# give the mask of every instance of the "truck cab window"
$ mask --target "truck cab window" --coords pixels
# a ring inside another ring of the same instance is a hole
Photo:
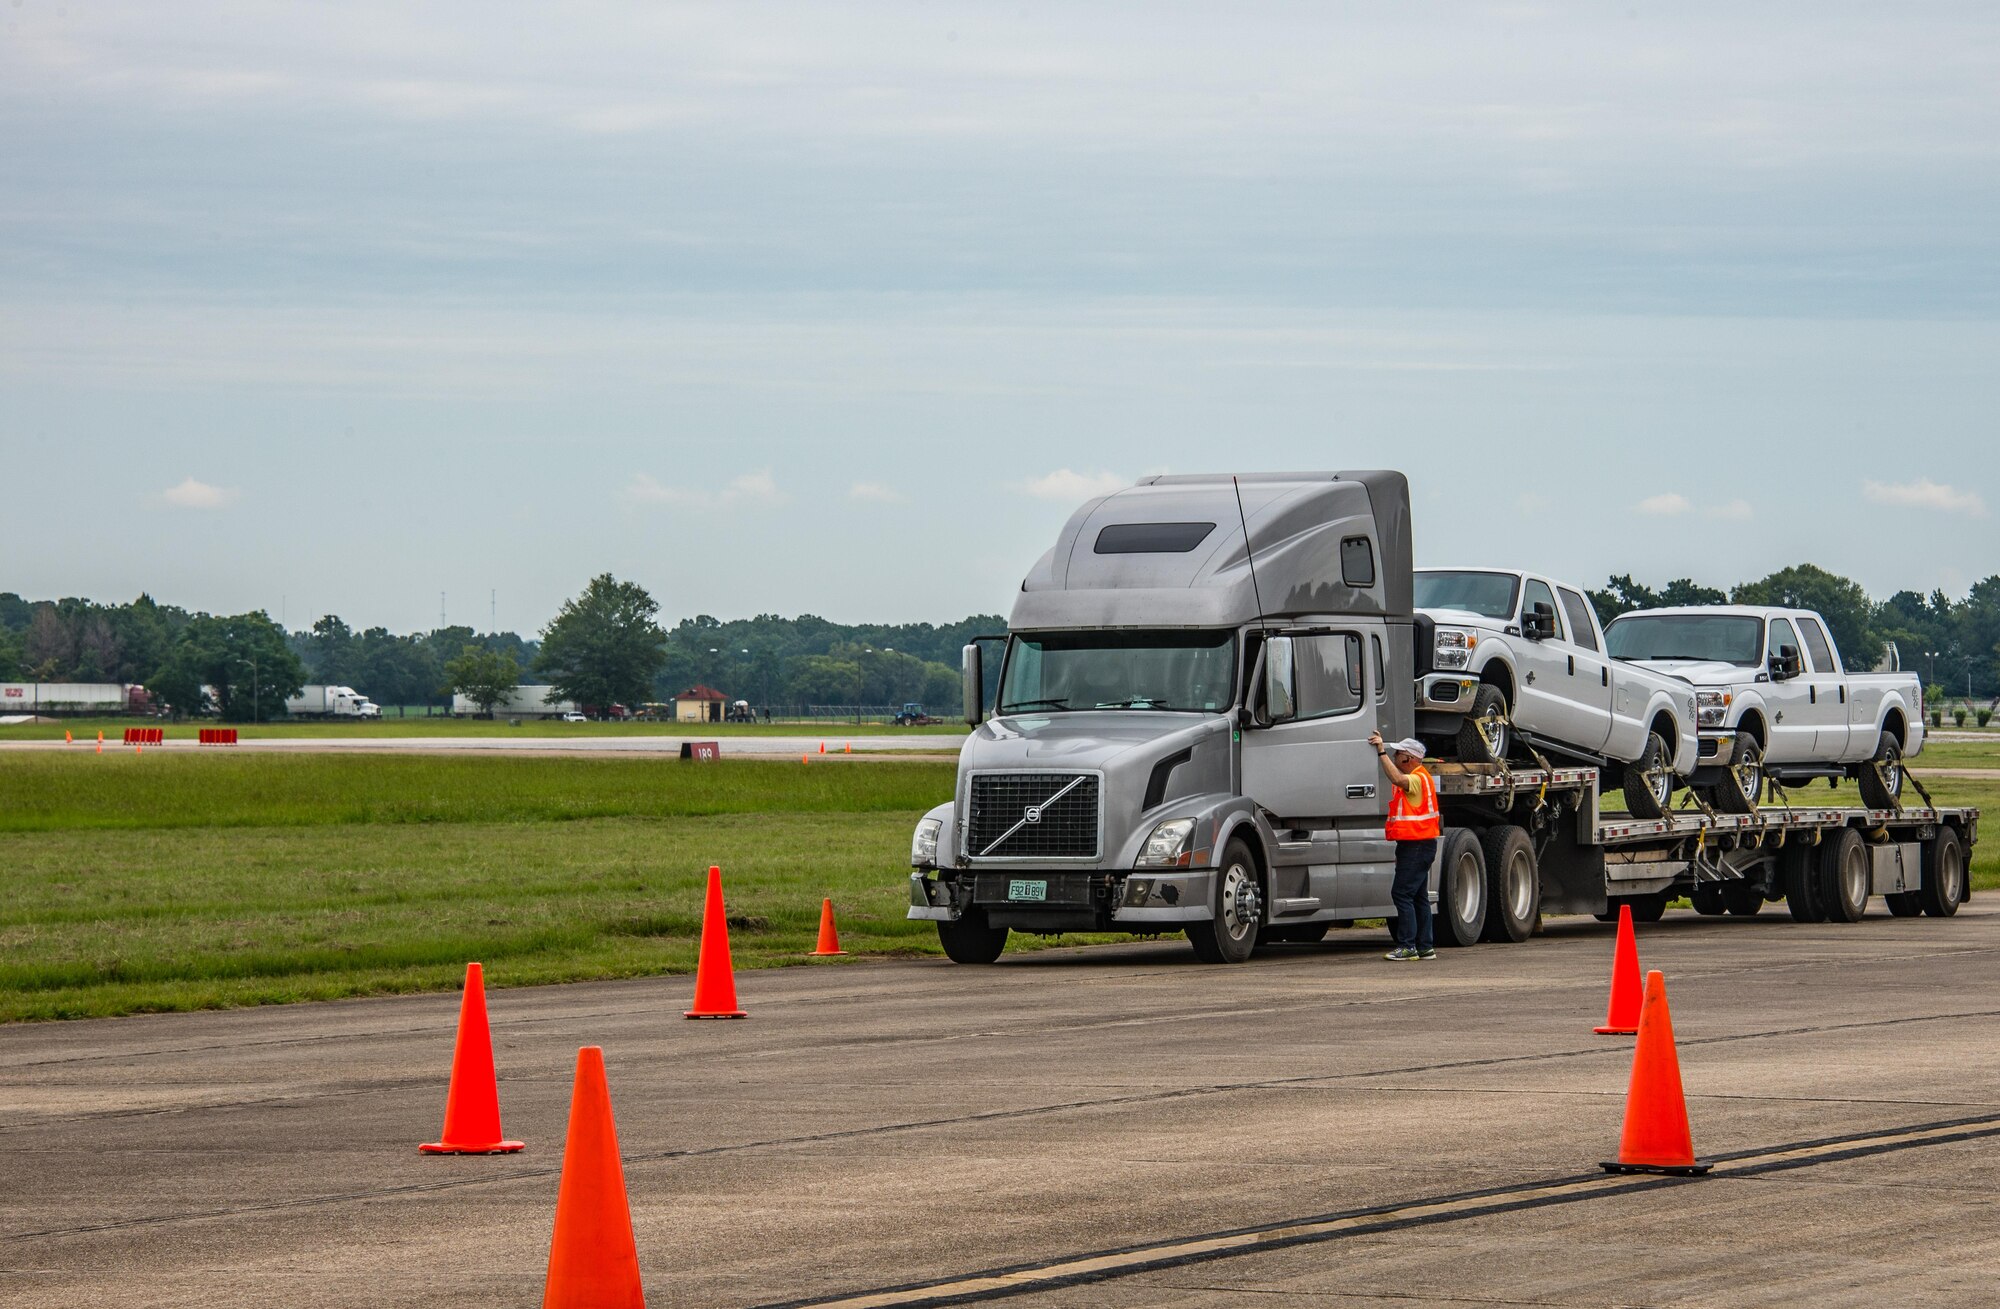
[[[1811,656],[1813,671],[1824,674],[1840,672],[1828,641],[1819,624],[1812,619],[1802,617],[1797,624]]]
[[[1338,716],[1359,710],[1365,695],[1362,643],[1358,634],[1336,633],[1295,638],[1296,692],[1297,716],[1299,720]]]
[[[1770,625],[1766,659],[1777,656],[1784,648],[1789,647],[1796,651],[1800,649],[1799,641],[1790,621],[1780,618],[1772,620]]]
[[[1371,635],[1370,639],[1372,650],[1375,683],[1374,688],[1374,698],[1378,703],[1387,700],[1387,682],[1385,674],[1385,666],[1383,645],[1380,637]]]
[[[1524,589],[1521,613],[1524,622],[1526,615],[1534,611],[1537,604],[1545,604],[1553,615],[1554,627],[1551,639],[1561,640],[1565,638],[1562,614],[1556,604],[1556,598],[1548,585],[1538,579],[1529,579]]]
[[[1560,592],[1564,611],[1571,630],[1571,640],[1576,644],[1592,651],[1599,650],[1588,602],[1579,594],[1565,587]]]

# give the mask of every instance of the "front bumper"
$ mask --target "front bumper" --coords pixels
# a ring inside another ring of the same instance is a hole
[[[1735,740],[1735,733],[1731,731],[1720,731],[1704,730],[1698,734],[1698,767],[1720,767],[1728,765],[1733,759]]]
[[[1213,869],[1162,869],[1103,871],[1044,870],[1011,868],[962,870],[917,869],[911,873],[908,920],[955,921],[976,905],[996,924],[1036,931],[1038,923],[1065,924],[1060,930],[1151,930],[1213,919]]]
[[[1416,690],[1416,708],[1420,711],[1430,711],[1458,714],[1470,712],[1480,680],[1463,673],[1431,673],[1418,678]]]

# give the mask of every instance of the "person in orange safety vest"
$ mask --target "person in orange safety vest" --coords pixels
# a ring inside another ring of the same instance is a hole
[[[1368,740],[1376,748],[1383,771],[1393,785],[1385,831],[1397,850],[1391,896],[1398,913],[1391,925],[1395,946],[1384,957],[1393,961],[1435,960],[1429,890],[1429,872],[1434,862],[1441,833],[1441,818],[1435,779],[1423,766],[1425,750],[1422,741],[1412,737],[1387,745],[1377,731]]]

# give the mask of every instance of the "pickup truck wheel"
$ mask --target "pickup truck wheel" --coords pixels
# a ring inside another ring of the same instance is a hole
[[[1923,846],[1921,878],[1917,896],[1922,911],[1929,916],[1946,917],[1954,915],[1966,896],[1966,856],[1962,839],[1953,827],[1940,827],[1937,837]]]
[[[1789,912],[1794,921],[1802,923],[1825,922],[1825,911],[1819,899],[1815,863],[1815,849],[1802,845],[1786,845],[1780,856],[1782,883]]]
[[[1649,733],[1641,757],[1624,768],[1622,787],[1628,813],[1637,818],[1657,819],[1665,816],[1673,785],[1673,776],[1668,745],[1657,733]]]
[[[1867,846],[1860,832],[1852,828],[1843,828],[1838,836],[1819,845],[1817,862],[1818,897],[1827,921],[1846,923],[1858,922],[1865,915],[1871,882],[1871,861]]]
[[[1870,809],[1893,809],[1897,807],[1903,783],[1903,769],[1900,744],[1885,731],[1880,737],[1872,757],[1854,767],[1853,774],[1863,801]]]
[[[1722,887],[1710,884],[1693,888],[1688,896],[1696,912],[1703,916],[1721,916],[1727,913],[1727,906],[1724,899]]]
[[[1521,942],[1534,933],[1539,917],[1539,876],[1532,842],[1526,830],[1513,824],[1488,828],[1481,841],[1486,871],[1486,914],[1481,939],[1490,942]]]
[[[1256,947],[1262,916],[1263,898],[1258,868],[1246,843],[1233,837],[1224,848],[1223,858],[1215,877],[1211,905],[1215,915],[1209,921],[1189,924],[1186,933],[1197,959],[1205,963],[1239,963],[1248,959]]]
[[[1470,710],[1460,725],[1456,737],[1456,755],[1459,761],[1469,763],[1495,763],[1507,761],[1512,745],[1511,722],[1504,694],[1498,687],[1482,683],[1475,692]]]
[[[1483,848],[1477,834],[1466,828],[1446,828],[1441,841],[1438,868],[1437,905],[1433,915],[1434,944],[1444,947],[1468,947],[1480,941],[1489,913],[1486,866]]]
[[[1735,735],[1731,760],[1724,770],[1725,776],[1710,792],[1711,803],[1720,811],[1732,813],[1753,813],[1757,810],[1763,786],[1762,750],[1754,736],[1746,731],[1738,731]]]
[[[967,909],[959,919],[954,921],[939,921],[937,925],[942,948],[949,959],[960,964],[990,964],[996,961],[1003,951],[1009,932],[1008,928],[992,926],[988,923],[984,909],[975,906]]]
[[[1725,908],[1731,916],[1751,917],[1759,914],[1765,902],[1765,896],[1759,887],[1734,883],[1721,887],[1721,896]]]

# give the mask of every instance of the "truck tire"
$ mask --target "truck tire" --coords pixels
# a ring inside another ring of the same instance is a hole
[[[1781,878],[1788,909],[1794,921],[1802,923],[1825,922],[1825,912],[1818,895],[1818,879],[1815,873],[1816,849],[1803,845],[1787,845],[1780,853]]]
[[[1694,887],[1690,892],[1689,899],[1696,912],[1703,916],[1723,916],[1728,912],[1723,893],[1724,887],[1712,884]]]
[[[1532,842],[1525,829],[1511,824],[1488,828],[1480,840],[1486,868],[1486,914],[1481,939],[1490,942],[1522,942],[1537,931],[1540,921],[1538,867]]]
[[[1892,916],[1902,918],[1920,916],[1923,912],[1919,891],[1908,891],[1906,892],[1885,894],[1883,898],[1886,906]]]
[[[1622,779],[1622,787],[1627,810],[1633,817],[1652,819],[1665,817],[1673,783],[1668,744],[1656,733],[1649,733],[1644,750],[1639,759],[1625,766]]]
[[[1239,963],[1249,959],[1255,948],[1261,926],[1264,900],[1258,867],[1245,841],[1233,837],[1224,847],[1223,857],[1215,878],[1211,904],[1215,916],[1208,921],[1189,924],[1186,933],[1197,959],[1206,964]]]
[[[1855,766],[1852,773],[1863,801],[1870,809],[1894,809],[1898,807],[1904,774],[1900,744],[1888,732],[1883,732],[1870,759]]]
[[[1865,915],[1870,892],[1871,861],[1867,845],[1860,832],[1852,828],[1843,828],[1835,838],[1822,842],[1817,852],[1817,896],[1828,922],[1857,923]]]
[[[1487,878],[1484,852],[1477,834],[1466,828],[1445,828],[1440,845],[1437,902],[1433,917],[1433,941],[1440,947],[1461,947],[1474,945],[1482,938],[1488,913]]]
[[[996,961],[1004,949],[1009,933],[1007,928],[990,926],[984,909],[972,905],[957,921],[939,921],[937,925],[941,945],[947,957],[957,964],[990,964]]]
[[[1753,813],[1757,810],[1763,787],[1763,760],[1761,748],[1751,733],[1739,730],[1735,735],[1731,763],[1725,767],[1723,779],[1708,790],[1708,801],[1719,811],[1731,813]]]
[[[1759,914],[1765,902],[1765,897],[1760,887],[1738,883],[1730,883],[1721,888],[1722,901],[1727,912],[1732,916],[1750,917]]]
[[[1504,695],[1498,687],[1482,683],[1475,692],[1470,710],[1458,728],[1455,743],[1455,755],[1461,763],[1503,763],[1511,753],[1512,741],[1511,719]]]
[[[1965,847],[1955,828],[1943,825],[1934,839],[1923,846],[1921,879],[1917,896],[1922,912],[1932,917],[1949,917],[1956,913],[1966,894],[1966,866]]]

